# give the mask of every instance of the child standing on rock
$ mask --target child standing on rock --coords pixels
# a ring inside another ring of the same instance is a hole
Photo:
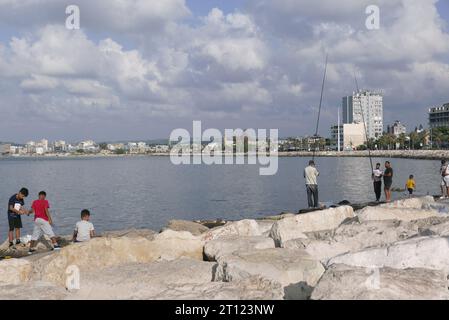
[[[34,222],[34,227],[30,245],[29,254],[35,253],[35,248],[40,237],[45,234],[51,239],[53,245],[53,249],[57,250],[61,248],[60,247],[57,242],[57,239],[53,231],[52,226],[52,219],[49,210],[50,206],[48,200],[46,200],[46,191],[41,191],[38,196],[38,200],[33,201],[31,209],[29,213],[35,213]]]
[[[90,214],[89,210],[85,209],[81,211],[81,221],[77,222],[75,228],[73,236],[73,242],[83,242],[88,241],[95,236],[95,234],[94,225],[89,221],[90,219]]]
[[[414,191],[416,187],[416,183],[413,175],[410,175],[409,178],[406,183],[406,189],[407,189],[409,193],[409,197],[411,197],[412,196]]]

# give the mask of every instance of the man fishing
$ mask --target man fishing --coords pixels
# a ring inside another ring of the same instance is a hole
[[[306,183],[306,184],[308,203],[309,208],[319,208],[318,195],[318,187],[317,178],[319,175],[319,173],[315,166],[315,162],[313,160],[309,160],[309,164],[304,170],[304,176]]]
[[[386,161],[385,164],[385,170],[383,175],[384,181],[384,189],[385,193],[386,201],[388,204],[391,200],[391,188],[393,180],[393,170],[389,161]]]
[[[381,164],[377,162],[376,167],[373,171],[372,176],[375,194],[376,196],[376,202],[379,202],[381,197],[382,185],[382,179],[383,173],[380,167],[381,167]]]

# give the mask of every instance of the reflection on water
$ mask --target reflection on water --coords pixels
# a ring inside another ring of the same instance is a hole
[[[303,158],[279,158],[279,172],[274,176],[259,176],[258,166],[240,165],[223,165],[209,166],[203,165],[173,166],[168,157],[128,157],[124,158],[60,159],[0,159],[0,199],[3,203],[3,221],[0,225],[0,237],[6,237],[7,227],[6,209],[8,198],[23,186],[30,188],[31,196],[25,201],[28,207],[40,190],[47,190],[58,234],[70,234],[82,208],[89,208],[93,212],[92,220],[98,231],[136,227],[158,229],[165,225],[169,219],[239,219],[274,214],[284,211],[296,211],[307,206],[303,175],[303,169],[309,159]],[[365,158],[316,158],[319,175],[320,202],[337,202],[344,199],[354,202],[370,201],[374,199],[369,160]],[[425,195],[439,193],[439,161],[392,159],[392,165],[395,173],[393,187],[404,188],[407,176],[414,173],[417,183],[417,193]],[[32,218],[24,216],[24,233],[32,232]],[[384,163],[385,159],[374,159],[374,163],[379,162]],[[396,193],[392,196],[398,198],[404,195]]]

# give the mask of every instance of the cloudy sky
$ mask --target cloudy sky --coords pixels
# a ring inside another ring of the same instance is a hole
[[[22,142],[43,137],[73,141],[88,138],[104,141],[131,139],[167,138],[174,128],[192,128],[192,120],[202,120],[204,128],[278,128],[281,136],[313,134],[316,119],[325,54],[329,53],[329,70],[320,133],[328,136],[330,125],[335,122],[342,96],[350,94],[354,89],[353,72],[358,73],[361,87],[384,90],[385,125],[399,118],[411,128],[421,123],[426,125],[426,111],[429,106],[449,102],[449,1],[441,0],[222,0],[0,0],[0,141]],[[65,26],[65,8],[73,3],[81,9],[81,30],[68,30]],[[380,30],[368,30],[365,25],[367,6],[375,4],[380,8]]]

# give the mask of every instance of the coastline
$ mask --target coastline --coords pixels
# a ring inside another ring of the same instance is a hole
[[[434,160],[449,159],[449,150],[373,150],[371,153],[371,157],[380,158],[398,158],[424,160]],[[151,153],[149,154],[68,154],[57,154],[35,155],[14,155],[0,156],[0,159],[61,159],[82,158],[104,158],[147,157],[169,157],[171,153]],[[332,157],[340,158],[341,157],[369,157],[369,152],[365,150],[366,151],[344,151],[340,152],[334,151],[320,151],[315,153],[315,157],[321,158]],[[312,157],[314,152],[304,151],[298,151],[296,152],[281,152],[268,154],[260,153],[257,155],[261,155],[283,157]],[[248,156],[244,154],[223,154],[224,157],[235,156]],[[193,154],[190,156],[199,156]]]
[[[0,261],[0,299],[38,299],[57,300],[102,299],[149,300],[158,299],[181,300],[359,300],[384,298],[398,300],[432,299],[448,300],[447,278],[449,271],[449,244],[447,240],[449,227],[449,200],[438,201],[428,196],[398,200],[391,203],[372,206],[353,207],[349,205],[301,214],[286,213],[260,220],[248,219],[208,225],[190,221],[173,220],[160,232],[144,229],[134,229],[105,232],[102,236],[83,243],[73,244],[64,238],[61,251],[52,251],[48,240],[44,239],[39,243],[38,252],[30,256],[26,255],[26,246],[21,247],[25,257],[18,259],[11,258]],[[82,277],[79,287],[72,287],[72,282],[68,282],[73,266]],[[378,281],[371,285],[374,265]]]

